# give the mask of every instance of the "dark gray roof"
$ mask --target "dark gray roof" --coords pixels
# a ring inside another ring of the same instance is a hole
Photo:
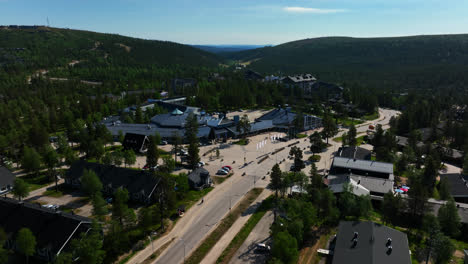
[[[335,157],[333,161],[333,166],[336,167],[355,169],[366,171],[384,173],[393,174],[393,165],[394,164],[381,162],[364,160],[357,160],[346,158],[339,157]]]
[[[369,177],[358,175],[351,175],[351,179],[352,179],[360,185],[361,185],[370,191],[373,192],[384,194],[389,192],[393,192],[394,181],[389,179],[385,179],[373,177]]]
[[[272,120],[274,126],[275,125],[287,125],[292,123],[296,116],[296,114],[292,112],[290,108],[277,108],[265,114],[258,118],[256,120],[261,121]]]
[[[130,133],[139,134],[148,136],[153,135],[157,132],[163,138],[168,139],[173,137],[174,133],[176,133],[183,138],[185,134],[185,129],[181,128],[165,128],[159,127],[153,124],[134,124],[122,123],[117,125],[110,124],[106,124],[107,129],[109,130],[112,135],[117,136],[121,130],[123,134]],[[211,127],[203,126],[199,127],[197,136],[200,138],[207,137],[209,136],[210,128]]]
[[[87,218],[62,212],[55,212],[54,210],[44,208],[37,204],[33,204],[24,202],[18,202],[17,200],[6,198],[0,198],[0,225],[12,240],[16,234],[21,228],[25,227],[29,228],[36,237],[38,250],[47,248],[56,254],[67,242],[70,237],[78,238],[81,233],[87,231],[90,226],[91,220]]]
[[[118,167],[112,165],[108,165],[88,162],[80,160],[71,165],[70,169],[66,173],[66,178],[78,179],[82,176],[85,169],[94,171],[101,181],[104,187],[108,186],[114,189],[123,188],[127,189],[130,194],[142,193],[145,197],[150,198],[150,196],[154,191],[160,179],[155,177],[151,172],[147,171]]]
[[[371,151],[360,147],[355,146],[353,147],[340,147],[337,152],[335,156],[353,159],[368,160],[372,159],[371,158]]]
[[[135,151],[135,152],[139,152],[140,150],[144,148],[144,146],[148,140],[148,138],[146,135],[130,133],[126,133],[124,138],[123,145],[124,149],[131,149]]]
[[[201,182],[202,181],[201,176],[202,175],[208,175],[209,177],[209,172],[205,169],[201,167],[194,170],[188,175],[188,179],[193,182],[197,184]]]
[[[2,166],[0,166],[0,193],[2,188],[6,188],[9,186],[13,187],[14,178],[15,180],[15,175],[10,171],[6,168]]]
[[[298,74],[300,75],[288,76],[287,75],[286,79],[295,83],[306,82],[313,82],[317,80],[312,74]]]
[[[468,197],[468,176],[460,174],[441,174],[440,177],[441,180],[445,178],[448,180],[450,192],[453,197]]]
[[[254,133],[264,131],[273,128],[274,126],[271,120],[263,120],[265,121],[261,121],[250,123],[250,129],[248,133]],[[240,133],[237,129],[236,125],[235,125],[226,128],[231,132],[231,133],[237,136],[241,134]]]
[[[360,222],[342,221],[339,226],[337,235],[337,239],[332,264],[410,264],[411,260],[409,250],[407,235],[404,233],[382,225],[371,222]],[[387,249],[388,237],[392,240],[391,244],[392,248],[391,252]],[[353,248],[353,240],[355,232],[358,232],[356,245]]]

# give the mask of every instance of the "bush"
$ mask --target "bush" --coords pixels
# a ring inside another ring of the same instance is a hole
[[[307,159],[311,162],[317,162],[321,160],[321,156],[319,155],[313,155],[311,156]]]
[[[304,134],[297,134],[296,137],[297,138],[302,139],[300,138],[305,138],[308,136]]]

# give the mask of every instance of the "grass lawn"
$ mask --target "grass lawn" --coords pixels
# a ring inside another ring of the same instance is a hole
[[[257,210],[249,219],[238,233],[233,239],[217,260],[216,263],[228,263],[236,252],[244,242],[251,232],[255,227],[268,210],[272,208],[273,203],[273,199],[270,197],[263,201],[263,202]]]
[[[52,182],[46,174],[41,174],[37,175],[31,174],[30,175],[21,177],[28,185],[29,187],[29,191],[33,191],[37,189],[39,189],[48,185]]]
[[[186,259],[185,263],[190,264],[199,264],[211,249],[225,233],[260,194],[264,190],[260,188],[254,188],[245,195],[237,206],[231,210],[231,212],[223,219],[220,222],[216,229],[212,231],[210,235],[203,240],[199,247],[195,249],[191,255]]]
[[[204,196],[214,189],[214,187],[208,187],[210,188],[206,188],[200,191],[190,190],[183,199],[177,202],[176,204],[176,208],[177,208],[181,205],[185,205],[186,210],[187,210],[192,206],[199,200]]]
[[[317,162],[321,160],[321,156],[319,155],[314,155],[312,156],[311,156],[307,159],[312,162]]]
[[[366,120],[374,120],[379,118],[379,113],[378,111],[372,114],[366,115],[362,117],[361,118],[361,119]]]
[[[300,138],[305,138],[308,136],[304,134],[297,134],[296,137],[297,138],[302,139]]]
[[[348,118],[339,118],[338,120],[338,124],[341,124],[343,126],[348,127],[352,125],[356,125],[355,126],[363,123],[363,121],[359,120],[352,119]]]
[[[357,146],[359,146],[363,143],[365,135],[361,136],[360,136],[356,138],[357,142]],[[343,138],[341,137],[338,137],[331,139],[336,142],[342,142]]]
[[[234,142],[231,144],[242,145],[246,145],[250,142],[249,141],[248,139],[241,139],[239,140]]]

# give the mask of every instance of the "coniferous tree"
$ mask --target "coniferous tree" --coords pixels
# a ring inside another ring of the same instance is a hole
[[[49,175],[52,178],[54,178],[55,182],[56,191],[58,191],[58,177],[55,171],[55,167],[57,166],[59,162],[59,158],[57,153],[52,147],[48,146],[46,149],[46,151],[44,157],[44,162],[46,165],[48,169]]]
[[[335,136],[338,132],[338,129],[335,122],[329,113],[326,113],[322,121],[323,128],[322,133],[322,137],[326,139],[326,143],[328,144],[328,139]]]
[[[356,127],[352,124],[349,129],[349,130],[347,134],[347,138],[348,138],[347,142],[349,146],[356,146],[357,144],[357,140],[356,138],[357,134]]]
[[[29,257],[33,256],[36,250],[36,239],[30,229],[26,228],[21,228],[18,232],[16,236],[16,246],[18,251],[25,256],[26,260],[26,263],[29,263]]]
[[[438,218],[440,225],[441,229],[443,233],[450,237],[454,238],[458,235],[460,231],[459,229],[461,224],[460,221],[460,217],[458,213],[458,210],[453,199],[450,199],[446,204],[442,205],[439,209],[438,214]]]
[[[147,149],[146,163],[150,168],[154,168],[158,163],[159,155],[159,150],[157,146],[160,143],[156,140],[158,140],[158,138],[154,136],[149,136],[148,151]]]
[[[192,168],[196,168],[197,165],[200,160],[199,153],[199,143],[197,133],[198,135],[198,120],[197,116],[192,113],[190,113],[187,118],[185,127],[186,139],[189,145],[188,148],[188,163]]]

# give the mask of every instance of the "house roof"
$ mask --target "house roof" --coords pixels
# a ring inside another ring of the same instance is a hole
[[[264,121],[259,121],[251,123],[250,124],[251,127],[250,128],[249,133],[253,133],[270,129],[274,127],[272,120],[262,120]],[[234,126],[227,127],[227,131],[228,130],[233,134],[237,136],[241,134],[240,133],[237,129],[236,125],[232,125]]]
[[[0,198],[0,225],[12,240],[20,228],[26,227],[30,229],[36,238],[37,242],[37,249],[43,249],[48,248],[56,255],[61,248],[69,242],[69,237],[78,238],[80,233],[85,232],[90,228],[91,219],[62,212],[44,208],[37,204],[22,202],[8,198]]]
[[[371,159],[371,151],[360,147],[355,146],[353,147],[340,147],[337,152],[336,156],[346,158],[352,159],[369,160]]]
[[[94,171],[101,181],[104,187],[110,187],[113,189],[117,189],[121,187],[127,189],[130,194],[140,193],[149,198],[152,193],[159,182],[159,178],[154,177],[151,172],[127,168],[117,167],[112,165],[108,165],[88,162],[80,160],[71,165],[70,169],[66,173],[66,178],[78,179],[82,176],[85,169]]]
[[[197,183],[201,182],[201,175],[208,175],[209,177],[209,172],[205,169],[201,167],[194,170],[188,175],[188,179],[192,181],[193,182]]]
[[[296,116],[296,114],[292,112],[290,108],[277,108],[265,114],[258,118],[257,119],[258,121],[262,121],[271,120],[274,125],[288,125],[292,123]]]
[[[365,195],[370,195],[370,190],[366,189],[363,185],[358,184],[355,180],[351,178],[346,175],[328,175],[327,180],[328,178],[328,188],[334,193],[342,193],[344,188],[345,183],[346,184],[350,185],[352,193],[358,196]]]
[[[338,230],[336,244],[332,264],[348,264],[352,263],[367,264],[410,264],[411,260],[409,250],[407,235],[404,233],[388,227],[372,222],[361,222],[341,221]],[[387,245],[389,237],[391,240],[392,251],[388,251]],[[357,231],[357,243],[353,247],[353,239]]]
[[[446,179],[448,180],[450,192],[453,197],[468,197],[468,176],[466,175],[458,174],[455,173],[451,174],[442,174],[440,175],[440,179]]]
[[[12,186],[15,178],[15,175],[10,171],[6,168],[2,166],[0,166],[0,189],[4,188],[2,187]]]
[[[315,77],[310,74],[299,74],[301,75],[287,76],[286,78],[291,81],[296,83],[305,82],[312,82],[318,80]]]
[[[362,160],[346,158],[339,157],[335,157],[333,161],[333,166],[336,167],[346,168],[353,169],[368,171],[373,172],[393,174],[393,164],[391,163],[378,162],[376,161]]]
[[[358,175],[351,175],[351,179],[353,179],[357,184],[362,186],[372,192],[375,192],[384,194],[388,192],[393,192],[394,181],[390,179],[385,179],[373,177],[369,177]]]
[[[107,129],[111,132],[111,134],[115,136],[119,135],[120,130],[123,134],[130,133],[139,134],[148,136],[153,135],[157,132],[162,138],[172,138],[175,133],[182,137],[185,135],[185,128],[172,128],[160,127],[156,125],[152,124],[134,124],[122,123],[120,124],[106,124]],[[210,127],[206,126],[202,126],[198,128],[198,132],[197,136],[200,138],[204,137],[208,137],[210,131]]]

